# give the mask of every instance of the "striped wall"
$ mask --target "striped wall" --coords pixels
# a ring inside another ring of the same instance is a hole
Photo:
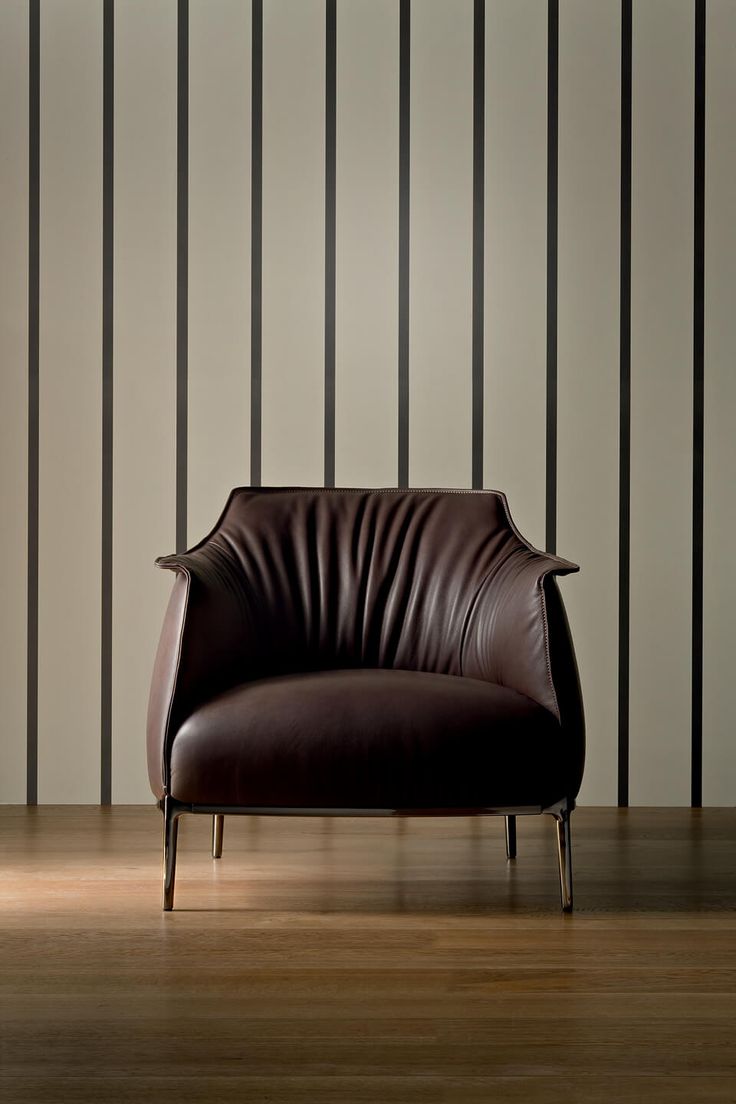
[[[143,743],[149,673],[170,580],[152,568],[154,556],[194,542],[212,525],[231,486],[245,483],[501,487],[528,538],[582,563],[581,574],[563,584],[586,696],[589,752],[582,802],[590,804],[734,804],[736,773],[733,706],[736,504],[736,145],[736,4],[728,0],[76,0],[5,0],[0,7],[0,506],[2,519],[0,800],[6,802],[148,802]]]

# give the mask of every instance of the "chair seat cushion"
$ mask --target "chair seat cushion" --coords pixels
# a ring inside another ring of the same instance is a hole
[[[476,809],[495,806],[549,805],[563,797],[567,773],[560,727],[552,713],[512,689],[470,678],[404,670],[352,669],[290,675],[245,683],[207,702],[189,717],[174,737],[171,753],[171,796],[186,803],[223,806],[359,809]]]

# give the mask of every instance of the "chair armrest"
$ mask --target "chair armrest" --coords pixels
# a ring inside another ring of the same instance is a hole
[[[149,779],[154,793],[160,798],[168,788],[170,747],[175,733],[192,711],[209,698],[230,688],[243,678],[245,645],[247,635],[241,575],[237,565],[224,547],[214,540],[189,552],[156,559],[156,565],[176,573],[154,664],[147,719],[147,744]]]
[[[585,758],[585,725],[583,704],[578,669],[566,613],[554,574],[547,574],[543,582],[551,672],[557,700],[560,723],[565,735],[564,748],[568,764],[567,775],[569,788],[566,797],[576,798],[582,780]]]
[[[468,616],[462,655],[463,674],[493,682],[516,690],[547,708],[562,722],[563,718],[558,690],[564,680],[569,680],[568,669],[577,670],[564,612],[553,577],[575,572],[580,569],[573,563],[538,551],[518,540],[506,548],[479,588]],[[550,603],[554,604],[554,633],[550,633]]]
[[[579,571],[576,564],[538,551],[527,544],[510,522],[515,540],[509,543],[493,569],[482,583],[469,614],[463,648],[463,674],[493,682],[516,690],[549,710],[559,721],[563,736],[560,751],[566,764],[567,798],[576,798],[582,779],[585,756],[585,724],[577,665],[566,615],[555,577]]]

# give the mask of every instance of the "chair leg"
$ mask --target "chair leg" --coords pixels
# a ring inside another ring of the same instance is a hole
[[[174,897],[178,832],[178,822],[182,809],[176,801],[167,795],[164,799],[163,805],[164,823],[163,858],[164,865],[163,880],[163,911],[169,911],[173,909]]]
[[[516,858],[517,852],[516,815],[510,815],[505,817],[505,830],[506,850],[507,860],[511,860]]]
[[[218,814],[213,814],[212,821],[212,859],[221,859],[223,846],[224,815]]]
[[[555,815],[557,834],[559,868],[560,882],[561,905],[563,912],[571,912],[573,908],[572,863],[570,820],[570,810],[565,803]]]

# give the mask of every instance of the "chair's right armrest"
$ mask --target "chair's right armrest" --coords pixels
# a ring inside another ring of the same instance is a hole
[[[463,673],[514,689],[549,709],[560,720],[560,713],[553,676],[545,582],[555,576],[578,571],[577,565],[517,543],[501,555],[477,592],[468,620],[463,657]]]
[[[157,559],[156,566],[176,572],[176,577],[165,616],[153,670],[147,717],[147,749],[149,780],[154,794],[160,799],[168,788],[171,741],[183,722],[199,705],[244,679],[246,628],[241,580],[237,565],[218,544],[210,543],[191,552]]]
[[[565,735],[565,746],[569,761],[569,797],[575,797],[582,777],[585,751],[585,727],[577,664],[565,610],[555,577],[576,572],[579,568],[573,563],[520,544],[501,560],[479,591],[468,625],[463,656],[463,673],[511,688],[546,708],[557,718]]]

